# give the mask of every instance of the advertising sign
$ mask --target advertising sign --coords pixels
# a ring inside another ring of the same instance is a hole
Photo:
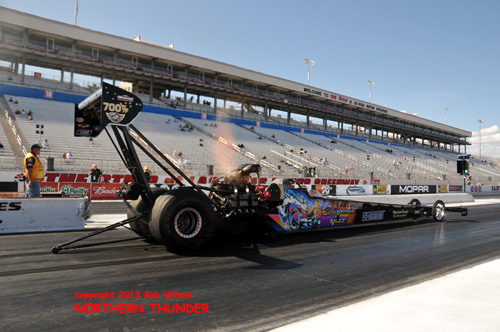
[[[388,186],[386,185],[374,185],[373,188],[373,194],[380,195],[384,195],[388,194]]]
[[[449,192],[463,192],[463,190],[464,190],[462,185],[449,185],[448,188]]]
[[[367,195],[371,195],[373,190],[372,186],[368,185],[337,185],[336,191],[337,195],[342,196],[354,196]]]
[[[436,185],[391,185],[391,193],[392,195],[397,194],[425,194],[436,193],[437,191]]]

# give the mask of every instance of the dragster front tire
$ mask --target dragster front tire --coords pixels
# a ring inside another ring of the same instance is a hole
[[[130,222],[130,228],[139,235],[144,237],[144,240],[149,243],[157,243],[151,232],[148,224],[140,220]],[[147,207],[141,196],[136,200],[129,204],[136,209],[140,213],[146,213]],[[152,188],[152,193],[155,200],[160,196],[169,192],[169,189],[161,188]],[[129,209],[127,211],[127,218],[131,218],[136,215]],[[147,218],[148,222],[151,222],[151,210]]]
[[[435,221],[439,222],[444,221],[445,217],[445,203],[440,200],[438,200],[434,202],[432,209],[432,216],[434,220]]]
[[[415,207],[419,207],[421,206],[421,202],[417,199],[413,199],[407,204],[411,205]]]
[[[213,239],[215,232],[215,225],[216,215],[213,207],[208,198],[203,194],[194,190],[186,189],[178,189],[172,191],[168,194],[159,196],[154,205],[150,225],[149,223],[150,230],[154,238],[159,242],[165,245],[167,249],[178,250],[196,250],[206,245]]]

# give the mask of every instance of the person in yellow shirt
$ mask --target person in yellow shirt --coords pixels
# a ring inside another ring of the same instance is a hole
[[[40,187],[40,183],[44,180],[44,169],[42,164],[38,157],[40,153],[41,146],[38,144],[33,144],[31,147],[31,152],[27,154],[24,160],[24,175],[26,183],[26,197],[41,197]]]

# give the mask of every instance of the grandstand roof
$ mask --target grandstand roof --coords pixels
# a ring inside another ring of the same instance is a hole
[[[470,132],[392,109],[325,90],[202,57],[189,54],[151,43],[145,43],[44,18],[6,8],[0,6],[0,24],[3,28],[0,58],[7,61],[20,62],[20,47],[29,43],[29,49],[25,47],[21,49],[26,64],[75,72],[136,83],[146,91],[153,90],[153,84],[157,90],[176,89],[193,93],[216,93],[219,98],[237,101],[245,100],[267,105],[272,108],[287,110],[304,115],[351,123],[379,130],[391,131],[403,134],[409,133],[413,136],[448,144],[468,144],[464,139],[471,136]],[[7,41],[3,36],[8,34],[12,37]],[[52,39],[52,50],[47,39]]]

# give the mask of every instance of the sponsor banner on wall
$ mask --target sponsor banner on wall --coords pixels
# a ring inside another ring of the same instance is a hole
[[[352,179],[318,178],[294,178],[299,184],[306,185],[366,185],[371,183],[370,180],[364,179]],[[50,172],[45,175],[45,182],[79,182],[90,183],[90,178],[87,173],[80,173]],[[120,184],[122,183],[133,182],[132,176],[128,174],[106,174],[102,174],[103,182],[106,183]],[[170,184],[174,184],[175,180],[168,176],[164,175],[152,175],[149,183],[155,185]],[[23,172],[0,172],[0,181],[22,181]],[[190,180],[197,184],[203,185],[207,185],[219,178],[214,176],[189,176]],[[260,177],[258,184],[261,185],[269,185],[276,177]],[[179,175],[177,178],[187,184]],[[257,185],[257,179],[253,179]]]
[[[487,192],[492,192],[492,190],[493,186],[481,185],[468,185],[467,187],[467,191],[472,193]]]
[[[40,191],[42,194],[45,193],[54,193],[59,191],[59,186],[57,183],[53,183],[41,182],[40,187]]]
[[[57,192],[61,192],[65,193],[69,197],[83,197],[88,196],[91,200],[114,199],[119,199],[116,193],[119,188],[121,184],[103,183],[92,183],[70,182],[53,183],[47,182],[41,182],[41,192],[44,193]]]
[[[390,194],[389,189],[387,185],[374,185],[372,190],[374,195],[385,195]]]
[[[93,183],[90,188],[90,195],[91,199],[115,199],[118,197],[116,193],[119,189],[120,188],[120,184],[98,183]]]
[[[437,191],[436,185],[391,185],[391,195],[402,194],[425,194],[436,193]]]
[[[438,192],[441,193],[448,193],[448,185],[439,185],[438,188]]]
[[[366,195],[370,195],[373,193],[373,189],[371,185],[337,185],[336,192],[338,196],[355,196]]]
[[[306,184],[314,184],[319,185],[317,184],[326,185],[324,184],[333,185],[366,185],[370,183],[368,180],[352,179],[336,179],[314,178],[306,178],[304,179],[296,179],[299,181],[303,181],[305,185]]]
[[[438,193],[445,193],[446,184],[442,186],[430,185],[377,185],[368,179],[342,179],[320,178],[295,178],[296,182],[305,187],[311,193],[322,195],[357,196],[355,195],[415,194]],[[103,174],[103,183],[90,183],[87,173],[76,173],[52,172],[47,173],[41,189],[46,192],[55,192],[62,191],[73,197],[89,196],[93,199],[118,199],[116,192],[122,183],[133,182],[132,175],[116,174]],[[172,189],[179,186],[175,180],[165,175],[152,175],[149,184],[159,187],[163,187]],[[22,182],[22,173],[16,172],[0,172],[0,181],[17,181]],[[189,179],[199,185],[208,186],[218,178],[211,176],[193,176]],[[467,186],[467,192],[500,191],[500,186]],[[252,179],[260,190],[266,189],[275,178],[271,177],[262,177],[258,179]],[[449,185],[446,192],[463,192],[463,185]],[[189,185],[182,178],[178,177],[182,183]],[[21,183],[20,187],[24,187]]]
[[[336,186],[334,185],[327,185],[329,184],[323,185],[316,185],[312,184],[314,185],[310,185],[310,196],[335,196],[336,194]]]
[[[449,185],[448,188],[449,192],[463,192],[463,185]]]
[[[82,197],[87,196],[91,198],[91,200],[95,198],[90,194],[91,183],[58,183],[60,191],[65,193],[66,194],[70,197]],[[113,198],[117,198],[116,196]]]

